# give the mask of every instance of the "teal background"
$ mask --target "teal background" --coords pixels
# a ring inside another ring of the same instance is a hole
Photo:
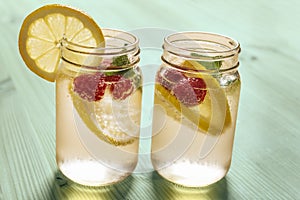
[[[228,175],[218,183],[202,189],[189,189],[176,186],[164,180],[151,170],[147,158],[149,147],[149,140],[142,141],[141,150],[144,154],[135,173],[124,181],[113,186],[95,189],[79,186],[64,179],[57,171],[55,160],[55,96],[54,85],[38,77],[26,68],[18,52],[17,40],[22,21],[30,12],[41,6],[56,1],[8,1],[0,0],[0,44],[1,48],[0,55],[0,199],[141,199],[296,199],[300,199],[300,155],[299,134],[300,124],[299,61],[300,41],[299,37],[300,13],[300,1],[296,0],[283,1],[273,0],[238,1],[234,0],[221,1],[217,0],[189,0],[157,1],[135,0],[63,1],[58,2],[79,8],[87,12],[100,26],[130,31],[148,28],[175,31],[205,31],[227,35],[238,40],[241,44],[242,51],[240,57],[241,64],[239,70],[242,77],[242,88],[237,125],[232,165]],[[156,47],[143,49],[141,65],[152,65],[144,69],[149,74],[153,73],[155,67],[159,62],[160,50]],[[151,86],[147,94],[150,102]],[[148,128],[143,134],[147,137]],[[147,119],[143,125],[147,127]],[[146,43],[142,47],[148,47]],[[144,169],[145,173],[139,173]]]

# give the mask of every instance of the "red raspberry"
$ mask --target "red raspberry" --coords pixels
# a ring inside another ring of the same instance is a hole
[[[134,86],[133,82],[129,79],[122,77],[119,75],[114,75],[109,77],[109,80],[113,80],[113,81],[110,86],[110,90],[112,95],[115,100],[123,100],[127,98],[127,97],[131,95],[134,90]]]
[[[98,101],[102,99],[104,95],[106,87],[107,86],[103,78],[103,74],[99,73],[95,73],[97,74],[84,74],[74,78],[73,87],[74,92],[75,92],[82,98],[89,101]]]
[[[117,82],[123,77],[120,75],[112,75],[110,76],[105,76],[104,78],[106,82],[111,82],[112,83]]]
[[[206,85],[203,79],[201,78],[189,77],[189,78],[182,80],[177,84],[173,87],[173,92],[177,99],[182,103],[187,106],[194,106],[199,104],[203,102],[206,95]]]
[[[175,84],[182,80],[186,79],[186,76],[182,73],[176,70],[172,69],[167,69],[162,72],[159,72],[157,75],[157,79],[155,80],[167,89],[171,91]]]

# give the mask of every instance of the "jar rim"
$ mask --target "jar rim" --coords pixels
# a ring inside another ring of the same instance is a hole
[[[224,58],[233,56],[237,54],[241,51],[239,42],[236,40],[224,35],[209,32],[193,31],[186,31],[182,32],[172,33],[164,38],[164,42],[163,49],[173,54],[180,56],[191,58]],[[194,49],[187,48],[174,43],[181,41],[186,41],[204,42],[211,43],[217,45],[222,46],[223,50],[202,48]]]
[[[64,37],[61,41],[61,47],[66,48],[71,51],[84,54],[103,55],[125,54],[132,51],[139,49],[139,39],[134,35],[128,32],[120,30],[114,29],[103,28],[102,31],[104,38],[117,38],[121,40],[127,41],[126,45],[114,47],[116,46],[112,46],[99,47],[88,46],[82,45],[69,41],[65,38]]]
[[[139,41],[137,37],[130,33],[123,31],[112,29],[102,29],[105,41],[105,47],[101,47],[85,46],[81,45],[71,42],[64,38],[60,41],[61,53],[61,59],[64,61],[76,66],[92,69],[96,69],[99,70],[100,68],[105,69],[109,68],[120,69],[132,67],[138,63],[140,59],[139,56],[140,52],[139,45],[138,46]]]

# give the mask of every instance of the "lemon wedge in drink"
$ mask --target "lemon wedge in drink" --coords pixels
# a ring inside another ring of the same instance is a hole
[[[106,96],[98,102],[90,102],[83,99],[78,95],[71,91],[72,98],[73,102],[75,108],[82,120],[85,124],[99,139],[115,146],[121,146],[133,143],[136,139],[139,132],[140,118],[141,106],[135,102],[141,102],[142,93],[140,90],[136,90],[135,92],[124,101],[120,102],[113,102],[110,97]]]
[[[92,18],[83,12],[70,7],[56,4],[44,6],[34,11],[25,18],[21,27],[19,35],[19,51],[25,63],[29,69],[42,78],[52,82],[55,81],[56,72],[61,58],[61,42],[63,38],[70,42],[85,46],[100,47],[104,47],[104,38],[101,30]]]
[[[231,124],[231,116],[229,107],[225,92],[223,88],[220,85],[216,78],[209,74],[202,73],[192,74],[185,73],[189,76],[192,76],[203,79],[205,83],[206,87],[206,93],[205,97],[202,102],[196,105],[190,106],[186,105],[178,100],[178,98],[169,90],[165,87],[158,83],[156,85],[156,91],[154,103],[163,106],[166,110],[167,114],[172,116],[175,113],[170,106],[166,105],[167,104],[172,105],[180,114],[188,119],[199,128],[202,132],[207,133],[213,135],[219,135],[224,129],[228,128]],[[198,62],[189,60],[182,63],[183,68],[198,70],[208,70]],[[176,116],[177,119],[181,117]]]
[[[69,86],[69,91],[74,107],[76,111],[87,128],[101,140],[109,144],[116,146],[123,146],[129,144],[131,144],[137,140],[139,133],[140,120],[141,110],[141,103],[142,93],[141,89],[137,89],[132,92],[126,99],[120,100],[113,100],[108,87],[102,89],[104,90],[103,95],[100,100],[89,100],[78,94],[74,88],[74,84],[71,83]]]
[[[83,73],[76,77],[70,82],[69,89],[74,107],[84,123],[98,138],[110,144],[117,146],[129,144],[135,141],[139,134],[142,92],[138,85],[135,84],[135,80],[139,77],[137,76],[126,78],[119,74],[112,74],[108,75],[100,72],[94,73]]]

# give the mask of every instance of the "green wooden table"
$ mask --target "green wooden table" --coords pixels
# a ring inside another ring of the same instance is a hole
[[[300,97],[299,88],[300,70],[299,63],[300,41],[299,36],[300,14],[299,10],[300,4],[299,0],[279,1],[258,0],[252,1],[186,0],[160,1],[156,0],[150,1],[143,0],[139,1],[104,0],[98,1],[61,1],[60,3],[71,5],[86,11],[103,27],[120,29],[142,33],[147,30],[153,31],[157,29],[165,33],[169,31],[189,31],[193,30],[219,33],[230,36],[238,40],[242,47],[240,72],[242,77],[242,88],[232,164],[230,171],[226,177],[214,185],[201,189],[189,189],[176,186],[164,180],[154,172],[149,164],[149,140],[141,141],[141,152],[143,156],[135,173],[121,183],[109,187],[97,188],[86,188],[67,181],[57,170],[55,160],[55,95],[54,84],[44,81],[29,71],[25,66],[19,55],[17,45],[18,34],[22,21],[26,15],[35,9],[47,3],[56,3],[52,1],[8,1],[0,0],[0,43],[1,47],[0,56],[0,199],[8,200],[23,199],[119,199],[141,200],[166,199],[300,199]],[[141,44],[143,52],[141,65],[158,64],[160,52],[158,47],[163,41],[157,41],[158,35],[153,42],[143,38]],[[146,118],[143,126],[144,136],[148,134],[149,122]],[[146,97],[151,91],[146,89]],[[144,71],[152,71],[144,67]]]

